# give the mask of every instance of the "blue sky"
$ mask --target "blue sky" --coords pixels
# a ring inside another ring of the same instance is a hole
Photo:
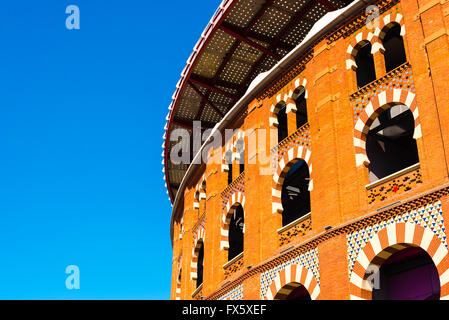
[[[170,290],[172,253],[169,234],[171,208],[162,178],[161,151],[163,128],[169,104],[181,71],[201,33],[218,6],[220,0],[170,1],[129,0],[125,1],[76,0],[66,1],[25,1],[5,0],[0,3],[0,299],[170,299]],[[65,7],[73,4],[80,8],[82,29],[68,31],[65,26]],[[65,269],[69,264],[80,267],[80,290],[67,290]]]

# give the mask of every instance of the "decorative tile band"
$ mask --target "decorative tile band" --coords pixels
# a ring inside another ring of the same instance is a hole
[[[393,224],[406,222],[418,225],[431,230],[441,241],[447,248],[447,244],[441,203],[440,199],[437,201],[393,217],[352,233],[347,234],[348,266],[348,275],[350,279],[356,259],[360,252],[369,241],[375,236],[377,232],[386,227]]]
[[[298,256],[267,271],[261,273],[260,279],[261,295],[261,299],[264,300],[267,294],[267,291],[269,287],[275,279],[278,274],[288,266],[293,265],[299,265],[310,271],[318,284],[318,286],[320,281],[319,270],[318,247]]]
[[[226,293],[217,300],[243,300],[243,284],[240,284],[235,288]]]

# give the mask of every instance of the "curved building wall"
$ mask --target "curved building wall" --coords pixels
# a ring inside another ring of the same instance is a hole
[[[447,84],[449,75],[446,71],[449,52],[446,26],[449,22],[449,5],[442,1],[379,1],[380,15],[375,29],[367,28],[365,10],[359,12],[322,38],[295,60],[291,68],[279,73],[275,81],[257,92],[256,96],[240,115],[228,123],[228,129],[235,129],[233,136],[222,138],[221,143],[208,151],[209,161],[196,167],[183,192],[182,202],[173,224],[173,254],[172,299],[279,299],[285,297],[298,286],[304,286],[312,299],[371,299],[370,270],[380,266],[393,254],[409,246],[421,247],[429,254],[438,271],[442,298],[449,297],[449,259],[446,239],[449,204],[448,154],[449,150],[449,121]],[[366,140],[375,119],[385,110],[398,105],[402,106],[413,113],[413,138],[416,142],[419,163],[370,183],[369,160],[366,150]],[[305,161],[309,169],[310,212],[287,225],[282,226],[282,185],[289,171],[299,159]],[[386,72],[383,38],[390,28],[396,24],[400,26],[407,60],[390,72]],[[237,206],[244,210],[244,248],[242,253],[228,262],[229,224]],[[356,57],[358,51],[365,43],[370,43],[376,79],[361,88],[357,86]],[[298,108],[295,100],[302,91],[305,95],[307,107],[307,124],[297,127]],[[197,254],[198,242],[204,245],[203,286],[196,286]],[[281,125],[286,125],[287,137],[279,143],[277,131]],[[284,107],[286,122],[280,124],[278,114]],[[244,168],[240,166],[239,159],[244,159]],[[233,178],[229,184],[230,165]]]

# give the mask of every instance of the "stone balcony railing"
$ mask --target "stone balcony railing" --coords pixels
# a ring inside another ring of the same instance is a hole
[[[367,192],[368,196],[368,203],[371,204],[378,202],[383,201],[393,196],[410,190],[418,185],[423,183],[422,179],[422,175],[420,171],[420,164],[418,163],[414,165],[399,171],[393,174],[366,185]]]
[[[308,213],[302,217],[283,227],[277,230],[279,236],[279,240],[280,246],[287,244],[297,237],[303,236],[312,230],[312,226],[311,213]]]
[[[193,231],[197,230],[197,229],[200,225],[205,219],[206,214],[206,210],[204,209],[202,213],[199,216],[197,221],[193,227],[192,229]]]
[[[203,300],[204,298],[202,293],[203,285],[202,283],[192,294],[192,298],[195,300]]]
[[[231,260],[225,264],[223,266],[225,278],[229,278],[228,277],[242,269],[244,264],[243,252],[242,252]]]
[[[244,186],[245,176],[245,172],[243,172],[234,180],[222,191],[221,196],[223,197],[238,186],[243,184]]]

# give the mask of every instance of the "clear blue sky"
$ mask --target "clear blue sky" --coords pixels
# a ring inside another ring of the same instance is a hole
[[[169,232],[171,208],[162,178],[161,151],[163,129],[168,106],[181,72],[200,35],[221,1],[217,0],[173,1],[140,0],[114,1],[108,0],[32,1],[1,0],[0,6],[0,299],[170,299],[170,290],[172,253]],[[81,14],[81,30],[70,31],[65,28],[65,7],[72,4],[79,6]],[[80,267],[80,290],[67,290],[65,268],[72,264]]]

